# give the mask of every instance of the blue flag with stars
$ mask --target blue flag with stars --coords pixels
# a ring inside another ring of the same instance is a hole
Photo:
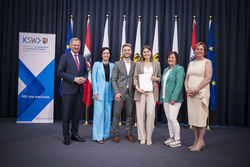
[[[70,50],[70,41],[72,37],[73,33],[73,22],[71,19],[68,31],[67,40],[65,50],[65,54],[69,52],[70,52],[71,48]],[[64,79],[61,79],[59,91],[59,94],[62,96],[61,88],[63,80]]]
[[[70,21],[70,23],[68,31],[67,40],[65,50],[65,54],[69,52],[70,52],[70,41],[72,37],[73,31],[73,21]]]
[[[212,25],[212,21],[210,21],[208,41],[208,46],[207,57],[210,61],[211,59],[212,64],[213,72],[210,84],[210,100],[209,98],[210,109],[213,110],[217,107],[217,103],[216,88],[216,76],[215,63],[214,50],[213,33]]]

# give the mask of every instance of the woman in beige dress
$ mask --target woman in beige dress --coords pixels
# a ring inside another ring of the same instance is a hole
[[[211,61],[205,58],[206,52],[207,52],[205,44],[200,42],[195,45],[194,49],[194,53],[196,58],[195,60],[189,63],[187,72],[185,80],[185,89],[187,93],[188,97],[187,101],[188,107],[188,119],[189,123],[193,128],[195,140],[193,145],[189,147],[190,151],[198,151],[203,150],[205,145],[204,142],[204,137],[206,129],[206,125],[208,114],[208,110],[210,93],[210,89],[209,84],[211,80],[212,72],[212,65]]]
[[[142,60],[136,64],[134,75],[134,84],[136,89],[134,97],[134,99],[136,102],[136,107],[137,125],[138,139],[140,140],[140,144],[144,144],[151,145],[152,143],[152,134],[154,129],[155,109],[155,105],[158,100],[159,92],[158,85],[156,85],[160,82],[161,78],[161,72],[160,63],[155,61],[153,61],[153,57],[151,47],[146,45],[142,48],[142,52],[141,55]],[[152,90],[145,90],[140,83],[145,84],[145,81],[143,80],[140,81],[140,74],[144,74],[149,75],[151,82],[152,86]]]

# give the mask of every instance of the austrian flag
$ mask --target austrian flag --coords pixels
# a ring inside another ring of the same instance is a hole
[[[91,76],[91,47],[90,43],[91,45],[90,36],[90,22],[88,18],[87,24],[87,28],[85,44],[84,51],[84,55],[86,62],[88,74],[88,78],[84,86],[84,90],[83,101],[85,103],[86,107],[89,107],[91,105],[92,101],[92,93]]]

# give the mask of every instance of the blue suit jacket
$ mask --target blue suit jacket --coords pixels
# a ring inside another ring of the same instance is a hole
[[[104,100],[105,83],[106,81],[105,77],[105,73],[103,65],[103,62],[95,62],[92,71],[92,81],[93,96],[93,100],[95,94],[98,94],[98,100]],[[110,90],[107,95],[111,98],[108,99],[111,101],[114,99],[113,90],[112,86],[111,81],[112,72],[114,65],[113,63],[109,62],[110,71],[109,86],[109,90]]]
[[[164,102],[166,102],[170,103],[171,100],[173,100],[177,102],[183,102],[183,84],[185,75],[184,68],[181,66],[177,65],[176,64],[174,68],[173,68],[168,76],[165,87],[165,97]],[[163,83],[164,77],[166,73],[169,69],[169,67],[164,70],[161,81],[162,81],[160,95],[160,103],[162,103],[162,97]]]
[[[78,69],[74,59],[70,51],[69,53],[63,54],[60,59],[58,66],[57,75],[58,77],[63,78],[62,89],[62,94],[75,94],[78,90],[82,95],[84,92],[84,84],[82,84],[80,85],[74,82],[75,77],[81,77],[81,76],[87,79],[88,75],[85,58],[82,55],[78,54],[80,71]]]

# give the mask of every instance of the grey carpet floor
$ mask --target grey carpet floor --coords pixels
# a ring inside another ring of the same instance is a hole
[[[15,124],[16,118],[0,118],[0,167],[7,167],[77,167],[111,167],[115,166],[120,167],[205,167],[240,167],[249,166],[250,160],[250,129],[237,127],[218,127],[211,131],[207,131],[205,138],[206,147],[204,151],[198,152],[190,152],[187,147],[193,143],[193,132],[181,125],[181,134],[182,146],[177,148],[173,148],[163,145],[163,141],[168,138],[168,132],[167,125],[161,125],[154,130],[153,137],[153,144],[150,146],[139,144],[139,140],[133,143],[125,139],[124,127],[120,127],[120,143],[115,143],[110,139],[103,144],[98,144],[92,140],[92,125],[86,126],[80,125],[79,135],[87,140],[83,143],[72,141],[68,147],[62,143],[63,139],[61,129],[61,121],[56,121],[52,124]],[[137,130],[135,126],[133,129],[133,134],[137,139]],[[112,129],[110,133],[112,135]]]

